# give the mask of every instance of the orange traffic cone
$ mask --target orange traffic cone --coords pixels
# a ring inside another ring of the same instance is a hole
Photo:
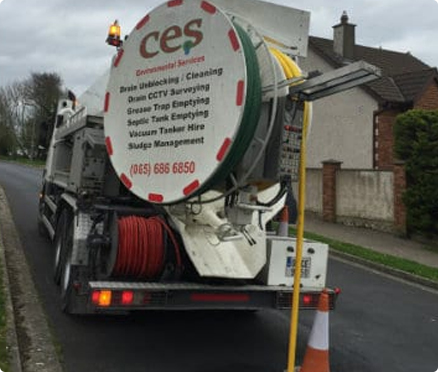
[[[278,230],[277,233],[278,236],[289,236],[289,210],[287,205],[285,205],[282,210],[281,212]]]
[[[320,296],[313,326],[310,335],[309,340],[302,367],[301,367],[300,372],[330,372],[329,363],[329,296],[326,289],[324,289]]]

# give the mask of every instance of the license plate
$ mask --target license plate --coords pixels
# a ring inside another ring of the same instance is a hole
[[[311,264],[311,257],[306,257],[302,259],[301,276],[302,278],[306,279],[310,278]],[[291,277],[294,275],[296,259],[292,257],[287,257],[285,277]]]

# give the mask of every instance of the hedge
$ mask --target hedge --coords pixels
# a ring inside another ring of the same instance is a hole
[[[404,202],[407,208],[407,220],[408,232],[417,232],[429,236],[438,234],[438,110],[411,110],[397,117],[394,129],[395,145],[395,153],[398,158],[405,161],[407,180],[407,190],[404,195]]]

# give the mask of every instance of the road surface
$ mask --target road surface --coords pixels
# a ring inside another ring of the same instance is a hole
[[[145,372],[282,372],[286,367],[288,336],[288,313],[265,311],[252,314],[190,312],[186,313],[141,313],[130,316],[112,316],[71,317],[61,313],[57,287],[53,284],[51,275],[52,249],[50,243],[38,235],[36,224],[37,204],[41,170],[0,162],[0,183],[5,189],[18,231],[41,299],[45,308],[55,341],[61,347],[65,371]],[[380,275],[367,269],[337,260],[330,260],[328,284],[342,288],[337,310],[330,315],[330,350],[331,370],[337,372],[403,372],[407,371],[434,372],[438,367],[438,293]],[[313,320],[313,312],[300,313],[298,363],[302,357]]]

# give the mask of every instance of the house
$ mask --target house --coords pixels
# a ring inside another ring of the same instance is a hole
[[[344,12],[338,25],[333,26],[333,40],[310,36],[308,56],[298,61],[303,70],[308,72],[316,70],[326,72],[354,61],[363,60],[380,68],[382,72],[382,78],[358,88],[314,102],[313,126],[308,141],[308,167],[320,168],[322,160],[335,159],[341,161],[344,168],[363,169],[390,169],[394,161],[392,130],[395,118],[398,114],[413,108],[438,109],[438,73],[436,68],[432,68],[411,54],[357,45],[355,41],[355,31],[356,25],[349,23],[348,15]]]
[[[320,215],[327,221],[347,223],[403,233],[405,229],[406,212],[402,200],[402,195],[406,185],[406,181],[403,166],[395,165],[393,151],[393,127],[397,115],[413,108],[438,109],[438,72],[411,54],[358,45],[355,41],[355,25],[350,23],[347,15],[344,11],[339,24],[333,26],[333,40],[316,37],[309,37],[308,57],[299,59],[300,67],[306,72],[318,71],[327,72],[358,60],[363,60],[380,68],[383,74],[380,79],[342,93],[324,98],[315,102],[313,106],[313,122],[307,142],[307,168],[308,166],[306,210]]]

